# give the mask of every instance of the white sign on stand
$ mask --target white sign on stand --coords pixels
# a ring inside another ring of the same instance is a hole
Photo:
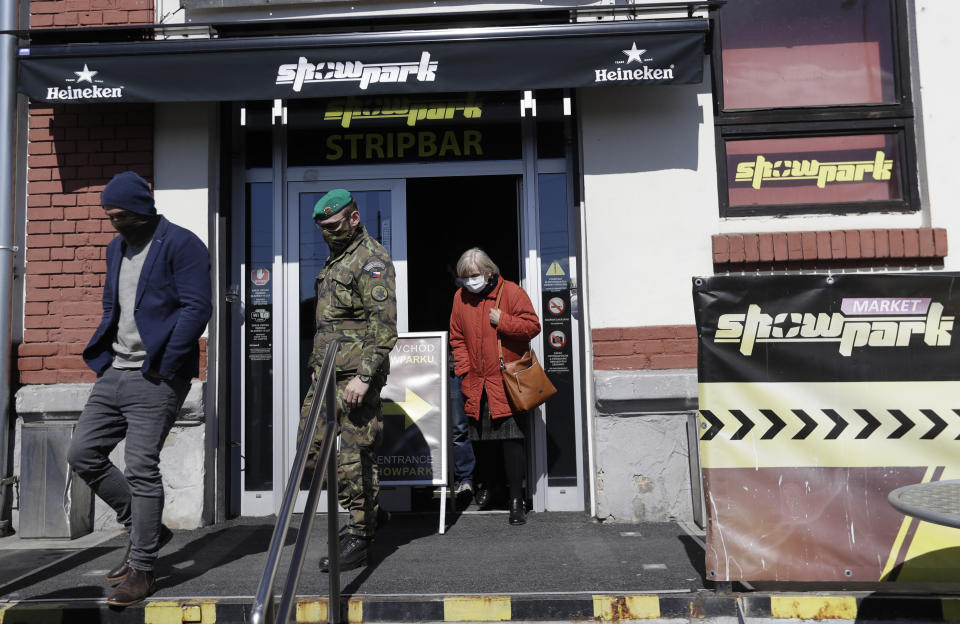
[[[386,384],[381,392],[383,420],[383,440],[377,457],[381,485],[432,485],[441,487],[440,533],[445,533],[445,515],[448,483],[447,454],[447,332],[419,332],[415,333],[402,333],[390,354],[390,372]]]

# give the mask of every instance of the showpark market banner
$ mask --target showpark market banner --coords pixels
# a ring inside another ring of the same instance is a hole
[[[906,517],[889,504],[886,496],[897,487],[916,483],[960,478],[960,347],[957,318],[960,307],[960,281],[955,273],[723,276],[694,279],[693,290],[698,336],[700,454],[707,513],[706,578],[717,581],[954,581],[960,577],[960,531]]]
[[[390,354],[390,372],[381,394],[384,425],[383,440],[377,456],[380,483],[386,485],[445,485],[447,480],[447,360],[447,333],[443,332],[402,333]]]
[[[293,35],[281,37],[197,39],[61,45],[40,45],[19,49],[18,90],[34,100],[55,103],[120,102],[232,101],[474,91],[507,91],[621,85],[701,83],[707,19],[674,20],[643,20],[597,24],[575,24],[338,35]]]

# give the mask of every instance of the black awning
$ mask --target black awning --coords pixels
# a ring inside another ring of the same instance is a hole
[[[154,102],[256,100],[435,92],[495,91],[600,86],[619,84],[680,84],[701,82],[707,20],[698,18],[487,28],[459,28],[442,30],[109,43],[89,43],[36,46],[19,50],[18,90],[35,100],[56,103],[105,102]]]

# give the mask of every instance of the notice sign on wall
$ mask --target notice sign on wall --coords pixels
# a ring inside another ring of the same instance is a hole
[[[386,485],[445,485],[447,477],[446,463],[447,375],[447,332],[442,332],[401,334],[390,355],[390,373],[381,394],[384,425],[383,441],[378,453],[378,461],[380,482]]]
[[[960,323],[960,291],[955,273],[726,276],[694,279],[693,291],[699,338],[699,436],[707,519],[706,571],[709,581],[954,581],[960,577],[960,531],[905,516],[888,503],[888,493],[904,485],[960,478]]]

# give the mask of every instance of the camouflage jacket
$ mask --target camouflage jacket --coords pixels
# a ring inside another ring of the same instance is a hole
[[[335,363],[337,373],[354,373],[362,375],[386,377],[389,372],[389,353],[397,340],[397,311],[394,266],[386,249],[367,233],[361,224],[359,233],[341,254],[328,257],[316,280],[316,331],[309,365],[320,367],[328,343],[335,337],[341,337],[341,342]]]

